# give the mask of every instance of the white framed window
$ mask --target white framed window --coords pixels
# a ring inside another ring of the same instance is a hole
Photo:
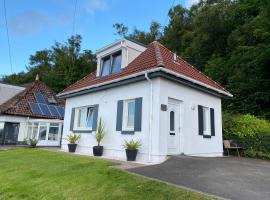
[[[117,52],[112,54],[101,58],[101,69],[100,76],[107,76],[111,74],[117,73],[121,70],[122,52],[120,51]]]
[[[122,126],[124,130],[134,131],[132,130],[134,130],[135,114],[135,99],[130,99],[128,100],[124,100],[123,111],[123,122]]]
[[[48,140],[53,141],[58,141],[59,136],[59,132],[60,128],[59,127],[59,123],[50,123],[49,126],[48,136]]]
[[[84,107],[76,108],[75,111],[75,127],[74,125],[75,130],[92,130],[93,126],[93,121],[94,107],[92,106],[86,106]]]
[[[207,107],[203,107],[202,112],[203,110],[203,134],[206,135],[211,135],[210,126],[211,128],[210,119],[210,109]]]

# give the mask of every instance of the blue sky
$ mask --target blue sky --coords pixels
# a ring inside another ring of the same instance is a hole
[[[25,71],[25,68],[28,64],[30,55],[35,53],[36,51],[51,47],[55,41],[64,42],[68,37],[72,35],[73,29],[73,17],[75,0],[6,0],[7,21],[9,30],[13,72]],[[141,30],[148,30],[149,26],[152,21],[156,21],[164,25],[168,11],[172,4],[179,4],[188,7],[197,0],[104,0],[77,0],[77,8],[75,24],[75,33],[79,34],[83,37],[82,44],[82,49],[90,49],[94,52],[98,49],[107,44],[114,42],[119,36],[115,35],[115,30],[112,26],[114,23],[121,22],[131,28],[136,27]],[[0,76],[11,74],[11,69],[9,60],[8,47],[5,24],[4,11],[4,0],[0,0]]]

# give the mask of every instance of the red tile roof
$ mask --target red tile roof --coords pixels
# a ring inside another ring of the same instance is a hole
[[[45,99],[45,101],[47,100],[48,96],[54,96],[54,97],[59,105],[63,106],[64,105],[64,101],[55,96],[57,95],[50,89],[50,88],[40,81],[34,81],[36,82],[28,83],[21,86],[26,88],[22,91],[13,97],[2,104],[0,106],[0,113],[2,114],[13,115],[30,117],[35,118],[59,119],[63,119],[63,118],[51,116],[36,115],[32,113],[31,109],[29,105],[29,101],[35,103],[36,101],[33,93],[36,92],[42,93]]]
[[[148,45],[147,49],[143,52],[136,58],[126,67],[121,70],[118,74],[114,74],[104,77],[96,77],[96,72],[91,73],[82,79],[71,85],[62,91],[59,96],[69,93],[75,92],[84,89],[88,87],[95,86],[98,84],[103,83],[114,80],[118,78],[123,78],[130,75],[150,69],[154,69],[160,67],[170,70],[180,75],[184,76],[193,80],[198,81],[204,84],[229,95],[229,92],[228,92],[218,84],[202,73],[194,67],[188,63],[178,56],[177,55],[176,60],[173,60],[173,53],[157,41],[155,41]]]

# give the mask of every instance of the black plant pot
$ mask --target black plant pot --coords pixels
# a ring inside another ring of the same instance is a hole
[[[93,146],[93,155],[96,156],[102,156],[103,152],[103,146]]]
[[[126,149],[127,162],[128,161],[135,161],[136,159],[137,154],[138,150],[137,149],[135,150],[130,150]]]
[[[68,144],[68,148],[69,152],[70,152],[74,153],[76,150],[77,144]]]
[[[36,148],[36,144],[30,144],[30,148]]]

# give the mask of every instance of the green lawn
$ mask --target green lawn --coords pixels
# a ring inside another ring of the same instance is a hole
[[[135,176],[119,170],[108,167],[116,164],[114,163],[99,159],[95,159],[82,156],[78,156],[61,153],[50,152],[46,150],[38,149],[30,149],[27,148],[23,149],[0,151],[0,199],[32,199],[36,200],[41,199],[51,199],[55,200],[68,199],[93,199],[97,200],[106,199],[171,199],[209,199],[200,194],[185,190],[176,188],[165,184]]]

